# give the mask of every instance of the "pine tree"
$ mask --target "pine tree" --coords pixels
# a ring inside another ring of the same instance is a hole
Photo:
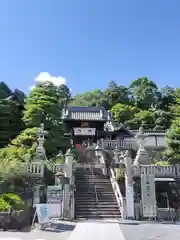
[[[59,150],[63,150],[69,147],[70,143],[69,138],[64,137],[65,127],[61,122],[61,113],[62,103],[60,107],[60,100],[58,88],[51,83],[48,82],[44,84],[37,84],[35,88],[31,90],[26,100],[24,115],[23,119],[25,124],[27,128],[39,127],[42,122],[44,123],[45,129],[48,133],[46,137],[45,145],[46,151],[48,156],[52,156],[57,154]]]

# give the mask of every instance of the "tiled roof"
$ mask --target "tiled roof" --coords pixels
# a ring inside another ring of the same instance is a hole
[[[160,130],[154,131],[156,130],[150,130],[146,129],[148,130],[144,129],[144,135],[149,136],[165,136],[166,135],[166,131]],[[130,132],[131,132],[135,135],[139,133],[139,130],[130,130]]]
[[[104,111],[106,110],[102,107],[93,107],[79,106],[68,106],[67,108],[71,113],[71,111],[84,112],[100,112],[100,110]]]
[[[70,113],[70,117],[71,119],[82,120],[102,120],[102,116],[100,116],[100,113],[96,112],[72,112]]]
[[[102,120],[100,121],[104,120],[105,121],[107,117],[107,111],[102,107],[74,107],[68,106],[63,112],[63,117],[64,119],[81,120]]]

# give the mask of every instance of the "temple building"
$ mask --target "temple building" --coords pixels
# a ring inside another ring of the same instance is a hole
[[[131,149],[138,150],[138,137],[137,139],[138,130],[130,130],[126,128],[121,124],[117,125],[113,120],[112,112],[106,110],[102,107],[90,107],[72,106],[68,106],[63,110],[62,117],[63,121],[66,123],[68,130],[71,134],[72,139],[75,147],[80,148],[83,143],[89,143],[87,142],[96,143],[99,139],[105,148],[113,148],[117,147],[120,149]],[[144,130],[144,141],[145,149],[151,152],[154,151],[161,151],[166,148],[165,131]]]

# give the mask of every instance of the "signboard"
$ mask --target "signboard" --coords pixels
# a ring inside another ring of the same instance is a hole
[[[44,224],[49,222],[50,218],[57,217],[61,217],[62,213],[61,215],[61,204],[36,204],[36,211],[39,225],[40,224]]]
[[[56,185],[52,186],[48,186],[47,189],[47,203],[56,204],[61,204],[61,203],[63,199],[63,192],[62,185]]]
[[[60,218],[62,215],[62,210],[63,212],[62,207],[62,202],[58,204],[48,204],[48,217],[51,218]]]
[[[154,175],[152,174],[141,174],[141,192],[142,204],[143,216],[149,218],[153,218],[157,216],[156,201],[155,186],[155,182]]]
[[[82,135],[91,136],[96,134],[96,128],[73,128],[74,130],[74,135]]]
[[[49,222],[48,206],[48,204],[36,204],[36,211],[39,225],[40,224],[44,224]]]

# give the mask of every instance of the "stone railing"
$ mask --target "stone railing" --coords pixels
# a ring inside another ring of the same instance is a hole
[[[43,177],[44,173],[44,163],[38,162],[31,162],[33,163],[25,164],[27,166],[25,166],[26,168],[26,172],[32,175],[39,176]],[[24,165],[22,166],[23,168],[24,166]]]
[[[125,213],[126,211],[124,202],[125,202],[120,190],[119,185],[117,182],[114,171],[113,169],[110,169],[111,177],[110,179],[114,193],[118,204],[119,209],[121,214],[121,218],[124,219],[125,219],[126,215]]]
[[[168,166],[164,166],[148,165],[142,165],[139,167],[134,166],[133,168],[134,176],[140,176],[141,173],[150,174],[154,174],[156,178],[157,177],[180,177],[180,165],[176,165],[172,166],[173,165]]]
[[[103,140],[103,138],[100,142],[101,147],[104,149],[110,148],[113,149],[117,148],[120,149],[137,149],[137,143],[135,139],[127,139],[118,141],[116,140]]]

